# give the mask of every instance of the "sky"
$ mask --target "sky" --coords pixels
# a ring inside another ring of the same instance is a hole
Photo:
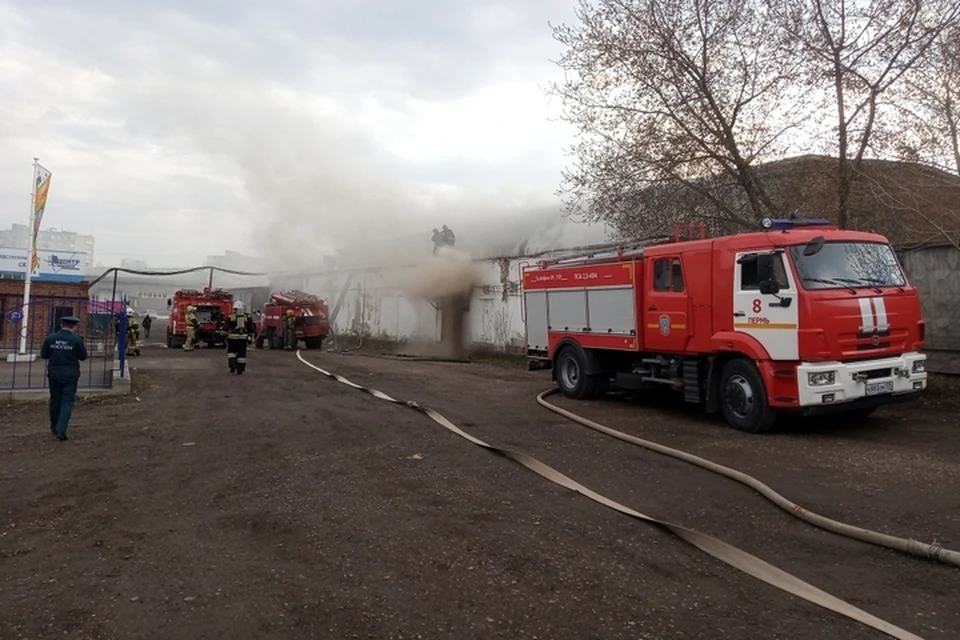
[[[307,266],[335,247],[428,242],[431,229],[449,223],[465,247],[473,237],[504,247],[547,228],[566,243],[602,239],[595,230],[558,231],[558,187],[574,129],[559,120],[561,105],[545,89],[563,75],[553,62],[561,53],[548,25],[573,20],[574,0],[493,1],[489,0],[356,0],[348,3],[325,0],[168,0],[164,3],[139,0],[0,0],[0,228],[28,220],[33,157],[54,174],[42,225],[95,235],[97,263],[118,264],[123,257],[145,259],[152,267],[191,265],[230,249]]]

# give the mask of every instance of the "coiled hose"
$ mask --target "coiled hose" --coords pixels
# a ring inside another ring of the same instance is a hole
[[[818,528],[850,538],[915,556],[929,559],[960,567],[960,552],[944,548],[937,543],[927,544],[915,540],[893,536],[834,520],[810,511],[783,496],[759,480],[745,473],[698,456],[651,441],[627,434],[586,418],[548,402],[545,398],[558,392],[556,387],[538,394],[537,401],[543,407],[576,423],[615,438],[673,458],[681,460],[730,479],[751,488],[783,510]]]

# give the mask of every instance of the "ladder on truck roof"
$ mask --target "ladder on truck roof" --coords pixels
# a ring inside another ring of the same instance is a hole
[[[278,303],[300,306],[304,306],[315,305],[321,303],[322,299],[312,294],[297,290],[291,290],[284,292],[271,294],[271,299]]]
[[[539,261],[536,266],[541,268],[574,266],[580,264],[586,264],[606,262],[613,260],[629,259],[642,257],[645,248],[652,245],[671,241],[670,236],[657,236],[651,238],[635,241],[629,244],[620,244],[616,248],[583,256],[560,258]]]
[[[315,304],[322,302],[322,299],[316,295],[297,290],[292,290],[287,292],[287,295],[291,296],[299,302]]]
[[[574,266],[584,264],[607,262],[614,259],[619,260],[643,257],[644,249],[652,245],[705,239],[706,235],[705,224],[699,223],[675,224],[673,236],[660,235],[634,241],[628,245],[622,243],[614,250],[601,252],[580,256],[539,261],[536,266],[541,268]]]

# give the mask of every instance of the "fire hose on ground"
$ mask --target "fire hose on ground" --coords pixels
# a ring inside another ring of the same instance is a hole
[[[380,391],[357,384],[342,376],[325,370],[306,360],[298,349],[297,357],[304,365],[340,383],[384,401],[416,410],[451,432],[482,448],[514,461],[544,478],[623,514],[661,527],[724,563],[792,595],[856,621],[899,640],[922,640],[918,636],[852,605],[736,547],[701,532],[651,517],[615,501],[592,490],[546,464],[526,454],[489,444],[462,430],[437,411],[413,401],[400,401]],[[599,431],[620,433],[588,420],[546,402],[543,398],[555,390],[538,395],[538,402],[547,408],[591,428],[603,427]],[[944,550],[937,553],[938,558],[953,558],[955,553]],[[715,466],[748,478],[750,477],[720,465]],[[849,526],[817,516],[823,520],[845,527]],[[885,538],[899,539],[874,533],[880,541]],[[867,530],[851,527],[863,534],[873,534]],[[634,444],[640,444],[646,441],[636,438]],[[705,463],[714,464],[706,460],[690,456]],[[683,452],[663,447],[664,451]],[[888,546],[881,542],[873,543]],[[781,497],[785,503],[792,504]],[[760,486],[766,486],[754,480]]]
[[[759,480],[747,474],[692,454],[619,431],[583,417],[546,401],[546,397],[557,393],[558,389],[554,388],[543,392],[537,396],[537,402],[543,407],[576,423],[615,438],[673,458],[681,460],[730,479],[749,487],[780,508],[814,526],[839,535],[882,547],[960,567],[960,552],[944,548],[937,543],[929,544],[910,539],[893,536],[834,520],[810,511],[786,498]]]

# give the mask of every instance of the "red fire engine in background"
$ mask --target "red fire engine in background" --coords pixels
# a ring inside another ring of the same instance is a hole
[[[195,313],[200,325],[196,338],[197,342],[206,342],[209,347],[223,346],[226,342],[221,330],[221,323],[229,316],[233,309],[234,298],[232,294],[221,289],[205,288],[201,291],[189,289],[178,290],[168,302],[170,313],[167,334],[167,346],[171,348],[181,348],[186,341],[186,311],[189,306],[195,306]]]
[[[256,348],[263,348],[265,343],[274,349],[283,347],[283,334],[284,321],[288,311],[292,311],[295,319],[295,330],[298,341],[302,340],[308,349],[319,349],[330,330],[328,308],[324,300],[314,295],[298,291],[291,291],[282,293],[272,293],[268,301],[264,305],[261,318],[257,322]]]
[[[687,402],[703,404],[709,412],[720,411],[731,426],[749,432],[765,432],[783,410],[808,414],[841,409],[865,416],[883,404],[916,397],[927,385],[923,349],[925,329],[918,292],[908,283],[895,253],[883,235],[837,229],[825,221],[763,220],[763,231],[708,239],[677,241],[612,255],[539,263],[522,271],[528,361],[534,368],[550,368],[561,391],[571,399],[602,396],[611,382],[641,388],[664,386],[680,391]]]

